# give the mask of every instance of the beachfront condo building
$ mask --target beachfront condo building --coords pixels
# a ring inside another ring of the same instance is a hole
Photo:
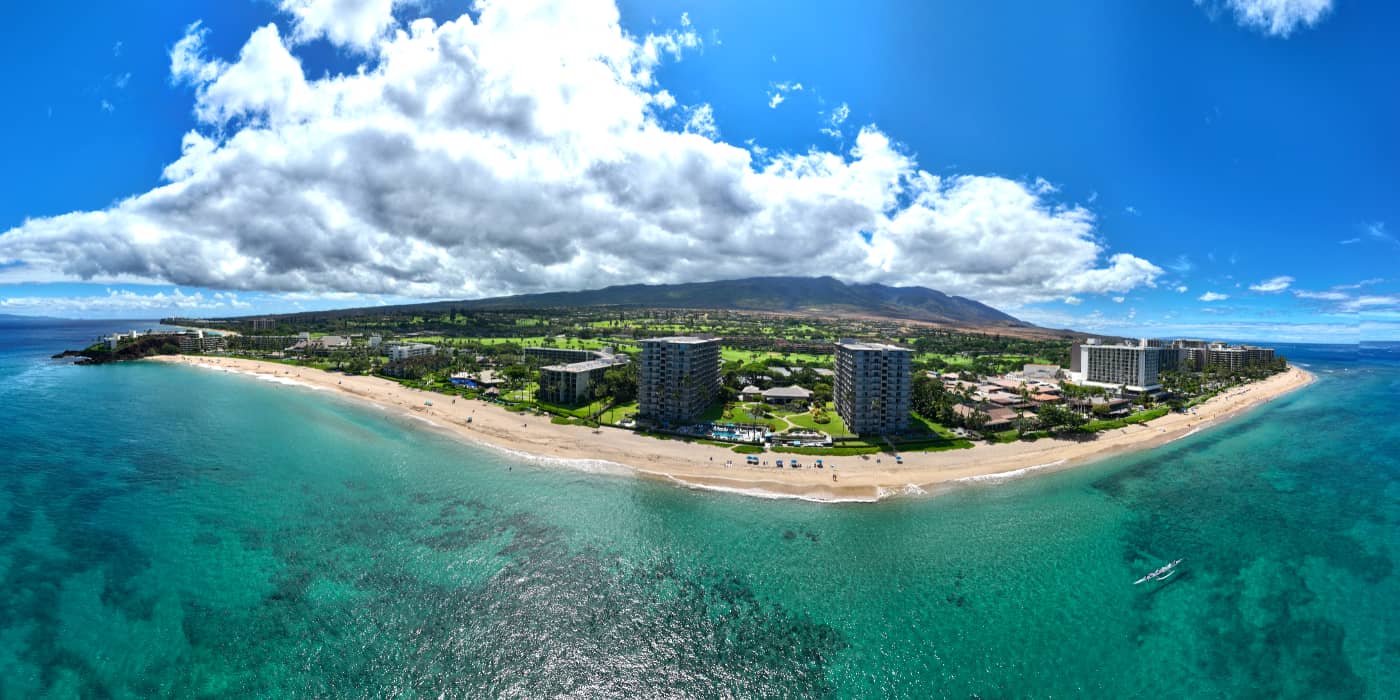
[[[594,399],[593,387],[601,383],[606,372],[621,363],[610,356],[605,358],[540,367],[537,398],[548,403],[570,405],[586,403]]]
[[[1274,350],[1270,348],[1263,348],[1245,345],[1235,346],[1213,345],[1206,350],[1205,357],[1205,367],[1222,367],[1230,369],[1240,369],[1251,365],[1266,364],[1274,360]]]
[[[605,360],[620,364],[628,362],[628,357],[624,355],[614,354],[611,348],[607,347],[597,350],[547,347],[525,347],[523,351],[523,359],[534,359],[563,364],[582,362],[593,360]]]
[[[581,349],[544,347],[527,347],[522,350],[525,359],[535,359],[564,364],[583,362],[600,358],[594,351]]]
[[[1180,368],[1200,370],[1210,367],[1218,367],[1232,369],[1239,369],[1253,365],[1271,364],[1275,357],[1275,349],[1247,345],[1231,346],[1220,341],[1208,342],[1201,340],[1179,339],[1171,342],[1171,347],[1178,349]]]
[[[717,396],[721,385],[721,355],[719,339],[677,336],[642,340],[639,373],[639,414],[644,418],[663,424],[683,423],[692,420],[706,410]]]
[[[911,369],[912,351],[892,345],[844,340],[835,345],[835,380],[833,391],[836,410],[850,432],[860,435],[881,435],[902,433],[908,429],[912,385]]]
[[[1071,374],[1085,385],[1115,388],[1121,387],[1132,393],[1150,392],[1162,388],[1158,377],[1162,367],[1162,355],[1166,353],[1176,356],[1176,349],[1151,345],[1146,339],[1132,343],[1102,344],[1096,339],[1091,339],[1071,347]]]
[[[176,341],[181,353],[187,354],[220,352],[226,350],[226,342],[223,336],[215,334],[207,334],[201,330],[193,330],[176,335]]]
[[[436,354],[437,346],[425,343],[397,343],[388,346],[389,356],[391,360],[405,360],[418,357],[430,356]]]

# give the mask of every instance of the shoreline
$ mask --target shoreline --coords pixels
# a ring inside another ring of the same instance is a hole
[[[227,357],[179,355],[147,358],[153,361],[239,373],[283,384],[322,390],[418,418],[460,440],[497,449],[526,460],[562,461],[576,468],[592,465],[694,489],[720,491],[765,498],[789,498],[820,502],[876,502],[897,494],[920,495],[974,483],[994,483],[1039,473],[1048,473],[1112,457],[1165,445],[1238,416],[1252,408],[1315,381],[1315,375],[1295,366],[1280,374],[1223,393],[1196,407],[1193,414],[1169,414],[1148,422],[1094,434],[1096,439],[1080,441],[1050,439],[990,445],[978,443],[972,449],[901,453],[904,463],[898,466],[889,454],[824,458],[825,470],[810,466],[816,457],[773,452],[759,455],[760,459],[796,458],[805,465],[799,469],[746,465],[743,455],[722,447],[644,436],[619,428],[552,424],[547,416],[510,412],[498,405],[409,388],[379,377],[341,375],[317,369]]]

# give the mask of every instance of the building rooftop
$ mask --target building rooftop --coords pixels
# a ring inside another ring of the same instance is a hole
[[[643,342],[663,342],[675,344],[699,344],[717,341],[719,338],[704,338],[692,336],[671,336],[665,337],[643,339]]]
[[[600,359],[596,359],[572,363],[551,365],[541,368],[544,370],[570,372],[585,372],[605,368],[610,368],[616,366],[616,363],[610,360]]]
[[[838,346],[853,351],[890,351],[913,352],[907,348],[888,344],[856,341],[852,340],[844,340],[837,343]]]
[[[789,386],[785,387],[777,387],[761,392],[764,397],[784,398],[809,398],[812,393],[810,390],[797,386]]]

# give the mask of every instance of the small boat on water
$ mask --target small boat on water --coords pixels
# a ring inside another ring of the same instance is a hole
[[[1176,572],[1176,567],[1184,560],[1178,559],[1167,564],[1135,581],[1133,585],[1138,585],[1150,581],[1158,580],[1158,581],[1167,579]]]

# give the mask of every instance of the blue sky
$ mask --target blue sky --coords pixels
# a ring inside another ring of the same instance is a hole
[[[0,146],[8,155],[0,215],[0,313],[82,316],[225,315],[587,287],[638,280],[660,282],[771,274],[829,273],[852,280],[929,286],[977,298],[1034,322],[1089,331],[1278,340],[1400,338],[1400,242],[1397,56],[1387,41],[1400,16],[1393,3],[1272,2],[888,3],[855,11],[839,3],[580,2],[559,6],[328,0],[235,1],[220,3],[144,3],[122,8],[54,3],[14,8],[0,52],[11,108],[1,115]]]

